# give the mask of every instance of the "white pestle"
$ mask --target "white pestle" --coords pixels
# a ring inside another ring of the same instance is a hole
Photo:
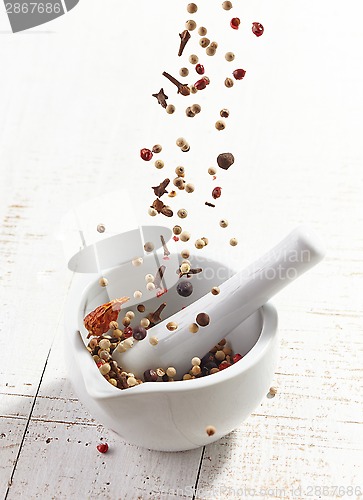
[[[115,350],[112,356],[125,371],[134,373],[140,379],[146,370],[150,369],[174,367],[177,371],[176,379],[190,370],[192,357],[203,357],[221,338],[225,337],[242,322],[286,286],[322,260],[325,253],[322,244],[312,231],[303,226],[299,226],[277,245],[255,262],[220,285],[220,294],[216,296],[209,293],[187,307],[148,330],[148,334],[145,340],[138,342],[130,349],[122,353]],[[208,313],[210,320],[209,326],[200,327],[198,333],[190,333],[189,326],[196,321],[196,316],[200,313]],[[178,324],[177,331],[170,332],[165,325],[172,321]],[[147,339],[156,334],[159,341],[157,346],[151,345]]]

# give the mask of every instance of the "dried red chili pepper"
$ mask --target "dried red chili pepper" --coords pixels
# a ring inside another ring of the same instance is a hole
[[[121,298],[115,299],[98,307],[93,311],[88,314],[84,319],[84,327],[89,331],[88,338],[93,335],[96,336],[100,336],[105,333],[109,330],[109,325],[111,321],[116,321],[120,310],[122,305],[129,300],[129,297],[123,297]]]

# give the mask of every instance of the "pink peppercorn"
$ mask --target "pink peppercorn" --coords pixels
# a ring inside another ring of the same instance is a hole
[[[231,366],[231,363],[226,362],[228,361],[223,361],[223,363],[222,361],[218,367],[220,371],[225,369]]]
[[[144,148],[140,150],[140,157],[145,161],[150,161],[152,159],[153,155],[152,151],[146,148]]]
[[[107,453],[107,452],[109,448],[108,444],[106,443],[102,443],[104,444],[100,444],[97,446],[97,450],[101,453]]]
[[[233,363],[235,363],[242,359],[242,355],[238,353],[237,353],[233,356],[232,360],[233,358]]]
[[[235,30],[238,30],[239,28],[240,22],[241,22],[239,18],[235,17],[237,18],[232,18],[230,22],[230,26]]]
[[[221,189],[223,188],[219,187],[215,187],[212,192],[212,197],[215,199],[219,198],[221,195]]]
[[[129,326],[125,328],[123,332],[123,337],[125,338],[129,338],[133,335],[133,331],[132,327]]]
[[[207,85],[207,84],[204,78],[203,78],[199,80],[194,84],[195,88],[197,88],[198,91],[201,90],[205,89]]]
[[[233,75],[236,80],[242,80],[244,77],[246,73],[246,71],[242,69],[235,69],[237,70],[233,71]]]
[[[197,64],[195,68],[196,72],[200,75],[203,75],[205,71],[204,66],[201,64]]]
[[[252,32],[258,37],[260,37],[264,32],[264,28],[262,24],[257,22],[253,22],[252,25]]]

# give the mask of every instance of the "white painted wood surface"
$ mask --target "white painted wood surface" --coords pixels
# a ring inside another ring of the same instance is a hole
[[[149,95],[158,88],[165,60],[170,70],[178,70],[171,41],[186,17],[184,1],[171,8],[166,0],[122,5],[115,0],[104,2],[86,0],[66,16],[33,33],[9,35],[5,17],[0,18],[0,58],[2,71],[0,101],[0,267],[1,303],[0,326],[0,498],[95,498],[126,499],[193,498],[203,499],[243,497],[286,498],[338,497],[339,489],[342,497],[359,499],[358,492],[347,487],[363,487],[362,420],[362,193],[363,189],[361,136],[363,111],[361,58],[362,32],[356,24],[362,12],[358,0],[345,5],[324,0],[318,4],[255,1],[238,6],[241,17],[265,22],[265,43],[259,50],[246,43],[241,49],[252,74],[236,118],[231,117],[232,141],[243,159],[243,169],[234,172],[223,207],[225,213],[238,203],[241,209],[229,215],[231,226],[237,228],[241,244],[241,259],[247,261],[300,222],[308,222],[327,238],[328,256],[320,266],[274,300],[280,315],[281,356],[276,375],[278,393],[274,399],[265,399],[250,418],[228,437],[201,450],[176,454],[153,453],[127,444],[95,422],[74,396],[64,370],[62,343],[62,313],[72,276],[66,271],[61,245],[56,239],[59,222],[67,208],[101,192],[107,201],[110,188],[126,186],[142,198],[159,174],[150,171],[150,182],[139,184],[139,177],[149,175],[143,164],[138,173],[127,167],[142,145],[159,142],[168,144],[187,132],[184,120],[167,121]],[[200,1],[200,22],[217,31],[221,18],[206,13],[207,1]],[[206,130],[206,154],[224,142],[213,130]],[[112,450],[105,456],[95,450],[102,437]],[[149,43],[154,30],[164,34]],[[205,177],[194,171],[195,183]],[[316,487],[328,487],[321,495]]]

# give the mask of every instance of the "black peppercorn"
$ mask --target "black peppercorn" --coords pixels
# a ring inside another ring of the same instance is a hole
[[[158,378],[158,376],[156,372],[153,370],[151,369],[144,372],[144,381],[147,382],[156,382]]]
[[[146,329],[141,326],[138,326],[133,329],[133,335],[134,339],[139,341],[144,339],[146,337],[147,333]]]
[[[193,286],[191,282],[186,280],[182,280],[184,281],[179,282],[177,286],[177,292],[180,296],[185,297],[189,297],[193,292]]]

